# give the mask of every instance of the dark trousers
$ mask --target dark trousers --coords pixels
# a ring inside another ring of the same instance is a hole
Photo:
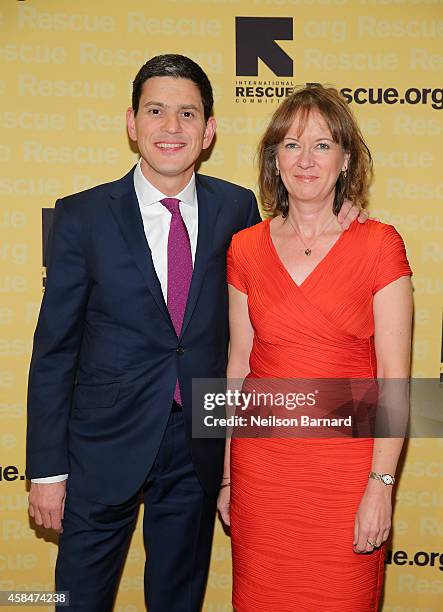
[[[215,513],[215,502],[205,495],[196,477],[192,463],[181,412],[172,412],[156,461],[143,487],[144,507],[143,535],[149,561],[145,566],[145,599],[150,612],[197,612],[201,608],[208,571]],[[69,483],[56,569],[56,589],[70,592],[70,610],[81,612],[107,612],[112,610],[119,579],[129,545],[141,500],[140,492],[121,505],[108,506],[82,499],[77,492],[69,491]]]

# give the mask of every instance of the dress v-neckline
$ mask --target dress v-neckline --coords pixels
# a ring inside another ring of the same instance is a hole
[[[341,243],[344,236],[349,230],[345,230],[339,235],[337,239],[324,256],[301,283],[297,283],[291,275],[282,260],[274,244],[271,233],[270,223],[272,219],[270,218],[265,221],[265,231],[270,249],[278,263],[292,283],[297,289],[302,289],[305,285],[308,282],[330,257],[335,250],[337,246]]]

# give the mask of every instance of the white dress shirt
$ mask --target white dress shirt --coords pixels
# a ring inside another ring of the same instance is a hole
[[[146,238],[152,254],[153,265],[160,283],[165,302],[167,303],[167,254],[169,229],[172,215],[160,200],[167,197],[157,189],[144,177],[139,162],[134,173],[134,185],[140,207]],[[198,208],[195,181],[195,174],[193,174],[187,186],[174,197],[180,200],[179,208],[190,239],[192,258],[193,264],[195,261],[195,255],[197,243],[198,225]]]
[[[160,283],[165,302],[167,304],[167,253],[169,229],[172,215],[160,201],[167,196],[154,187],[144,176],[141,170],[141,159],[134,170],[134,186],[140,209],[147,242],[151,251],[154,268]],[[189,182],[183,190],[174,197],[180,200],[180,211],[190,239],[192,259],[194,265],[197,242],[198,230],[198,205],[194,173]],[[69,478],[67,474],[31,479],[34,483],[48,483],[60,482]]]

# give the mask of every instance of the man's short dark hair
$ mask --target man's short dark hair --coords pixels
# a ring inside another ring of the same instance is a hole
[[[141,95],[144,83],[149,79],[155,77],[168,77],[189,79],[196,84],[200,92],[204,109],[205,122],[211,116],[213,104],[213,93],[211,84],[206,74],[198,64],[189,58],[185,56],[177,54],[164,54],[152,58],[145,63],[141,68],[133,81],[132,106],[135,115],[137,114]]]

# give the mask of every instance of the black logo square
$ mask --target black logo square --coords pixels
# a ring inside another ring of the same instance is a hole
[[[236,17],[236,76],[258,76],[258,61],[259,57],[273,72],[277,77],[293,77],[293,60],[277,45],[276,40],[293,40],[293,19],[289,17]]]

